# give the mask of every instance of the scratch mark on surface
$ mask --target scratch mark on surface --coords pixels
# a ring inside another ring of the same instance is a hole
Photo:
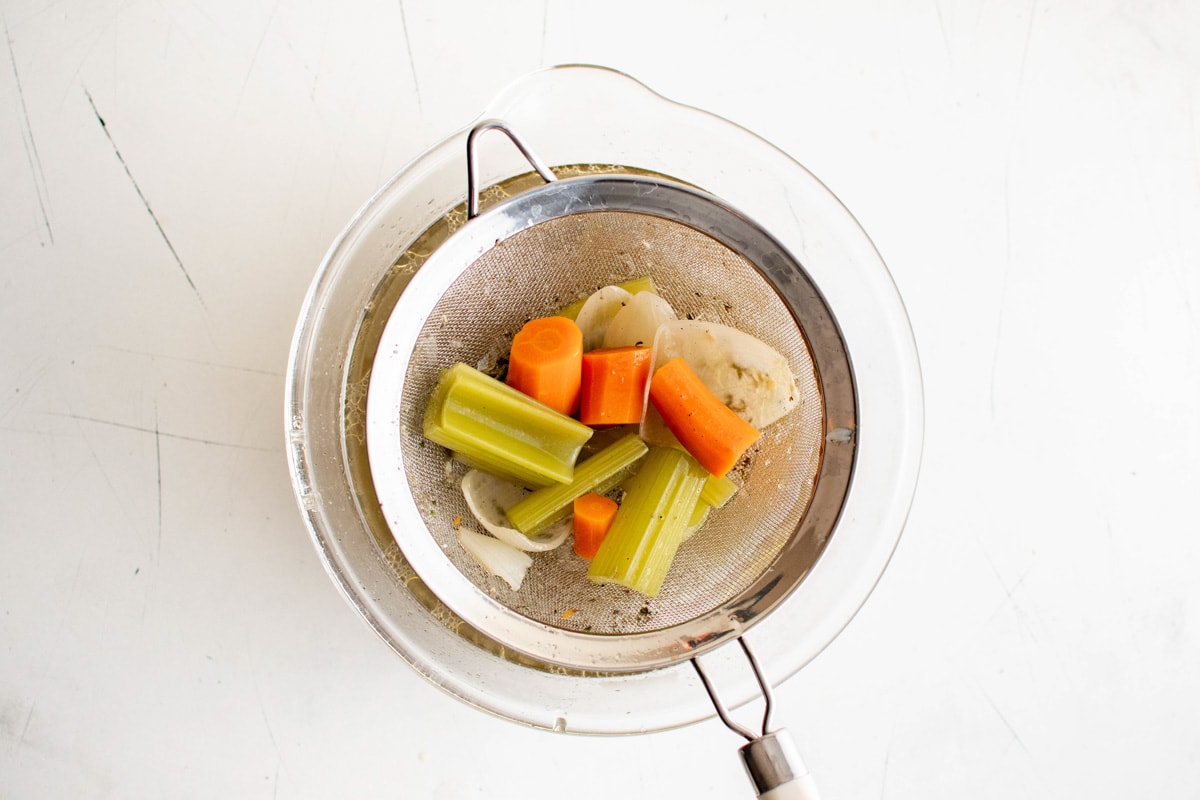
[[[403,36],[417,101],[418,111],[422,111],[422,101],[420,88],[411,41],[407,24],[403,0],[398,1]]]
[[[284,373],[277,370],[268,370],[257,368],[226,364],[198,359],[119,347],[108,345],[98,345],[101,349],[149,358],[175,361],[222,369],[249,373],[271,377],[284,377]]]
[[[950,42],[940,1],[934,0],[934,4],[940,31],[944,46],[948,57],[952,55],[951,50]]]
[[[1022,586],[1029,573],[1028,569],[1023,573],[1011,584],[1006,584],[995,564],[990,557],[984,554],[1004,594],[1009,605],[1015,608],[1019,606],[1015,597],[1015,591]]]
[[[269,739],[276,753],[277,760],[276,765],[274,793],[278,791],[278,777],[283,758],[267,714],[266,706],[263,700],[257,677],[257,670],[252,670],[252,685],[258,704],[260,713],[264,722]]]
[[[1013,118],[1013,125],[1009,142],[1005,157],[1005,165],[1003,191],[1005,238],[1005,262],[999,299],[1000,305],[997,320],[997,329],[991,369],[989,388],[989,405],[992,421],[996,419],[996,379],[1000,357],[1000,344],[1007,300],[1009,273],[1012,263],[1012,245],[1010,176],[1012,161],[1012,152],[1018,134],[1020,106],[1018,102]],[[1032,0],[1018,71],[1017,92],[1019,94],[1024,85],[1026,69],[1037,12],[1037,0]]]
[[[19,409],[44,378],[51,366],[51,361],[47,358],[39,358],[26,365],[21,374],[15,376],[18,385],[14,387],[14,392],[0,401],[0,421],[6,420]],[[32,377],[27,378],[26,373],[33,372]]]
[[[154,433],[156,464],[157,501],[157,526],[156,549],[156,560],[161,554],[163,523],[163,502],[161,436],[158,419],[157,405],[155,411],[155,422]]]
[[[18,739],[16,747],[19,751],[23,747],[30,725],[36,704],[36,702],[32,702],[26,715],[22,729]]]
[[[549,4],[549,0],[545,0],[543,4],[542,26],[540,43],[539,62],[540,65],[545,65],[546,61],[545,57],[548,26]]]
[[[997,716],[1010,733],[1013,740],[1027,755],[1031,754],[1019,734],[987,692],[980,686],[980,691]]]
[[[1181,302],[1190,320],[1194,317],[1187,280],[1181,272],[1186,273],[1191,265],[1181,265],[1178,253],[1185,252],[1185,246],[1177,239],[1174,249],[1166,243],[1173,237],[1169,230],[1163,229],[1162,220],[1166,217],[1156,206],[1155,201],[1161,196],[1147,179],[1148,170],[1144,168],[1141,150],[1127,142],[1127,161],[1134,166],[1134,172],[1138,177],[1137,184],[1145,215],[1154,233],[1152,240],[1164,266],[1164,275],[1173,280],[1178,290],[1173,296]],[[1144,318],[1147,316],[1146,309],[1147,282],[1143,280],[1137,282]],[[1194,120],[1190,120],[1191,133],[1195,133]],[[1182,230],[1185,226],[1177,226],[1177,230]]]
[[[1024,85],[1026,66],[1031,44],[1033,30],[1036,17],[1037,7],[1037,0],[1032,0],[1030,5],[1029,18],[1019,67],[1018,78],[1018,90]]]
[[[84,92],[93,112],[124,171],[151,218],[188,284],[203,307],[206,307],[204,301],[191,277],[137,182],[120,152],[103,118],[97,108],[90,93],[85,87]]]
[[[278,760],[281,760],[281,754],[268,717],[265,707],[262,702],[261,695],[259,695],[259,709],[267,731],[271,743],[277,754],[277,770],[278,768]]]
[[[98,424],[142,433],[155,435],[159,439],[163,438],[196,443],[206,445],[248,450],[262,452],[278,452],[279,448],[273,447],[264,447],[213,440],[162,431],[158,429],[157,425],[153,428],[145,427],[77,414],[47,412],[49,416],[64,417],[70,419]]]
[[[15,56],[13,44],[5,17],[3,23],[5,38],[24,123],[23,142],[33,179],[35,192],[43,224],[50,244],[54,245],[54,238],[47,208],[48,192],[44,172],[36,144]]]
[[[269,32],[279,6],[279,0],[276,0],[269,15],[255,47],[253,54],[238,93],[234,108],[235,113],[240,108],[245,91],[255,67],[260,52],[268,32]]]
[[[4,425],[0,425],[0,432],[7,433],[50,438],[51,439],[65,437],[63,433],[52,431],[45,431]]]
[[[1006,164],[1003,188],[1005,245],[1005,258],[999,300],[999,305],[989,384],[989,399],[990,415],[994,422],[996,418],[996,389],[998,369],[1000,360],[1000,349],[1007,299],[1009,275],[1012,258],[1012,239],[1009,182],[1009,172]]]
[[[1011,609],[1020,628],[1031,642],[1037,643],[1039,639],[1030,622],[1028,614],[1018,601],[1016,595],[1018,590],[1022,587],[1032,568],[1027,568],[1013,583],[1007,583],[993,560],[985,549],[983,554],[1005,596],[998,606],[988,617],[989,624],[1003,609]]]
[[[112,497],[124,513],[128,518],[128,511],[121,494],[113,482],[111,475],[99,453],[96,449],[91,438],[82,426],[75,426],[80,432],[82,440],[105,483],[110,491]]]
[[[76,596],[81,573],[85,558],[81,557],[77,562],[77,567],[73,577],[68,599],[68,609]]]

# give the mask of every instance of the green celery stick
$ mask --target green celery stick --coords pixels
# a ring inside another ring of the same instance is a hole
[[[611,527],[589,568],[588,577],[598,583],[618,583],[650,597],[657,596],[696,507],[707,473],[692,457],[680,450],[669,447],[652,447],[643,460],[636,475],[628,481],[626,494]]]
[[[707,520],[709,514],[713,507],[708,503],[703,500],[703,493],[696,503],[692,513],[690,516],[682,538],[685,541],[699,530]]]
[[[657,289],[652,279],[648,275],[615,284],[632,294],[636,294],[642,291],[648,291],[657,293]],[[562,316],[572,320],[575,320],[587,299],[586,297],[569,305],[558,312],[556,316]]]
[[[705,503],[712,507],[717,508],[723,507],[732,497],[737,492],[739,487],[728,476],[720,477],[710,474],[704,485],[701,496]]]
[[[459,460],[532,488],[570,482],[574,474],[574,464],[583,446],[593,434],[592,429],[536,401],[524,394],[461,362],[443,371],[425,412],[423,430],[426,437],[452,451]]]
[[[631,466],[647,453],[648,448],[636,433],[629,433],[575,466],[573,480],[568,484],[557,484],[536,490],[509,508],[506,513],[513,527],[531,537],[548,526],[566,517],[571,513],[573,500],[591,492],[603,494],[615,487],[624,477]]]

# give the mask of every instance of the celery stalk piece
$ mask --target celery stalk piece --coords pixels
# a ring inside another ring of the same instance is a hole
[[[643,291],[649,291],[657,294],[657,288],[650,276],[643,276],[616,284],[614,284],[633,294]],[[574,321],[587,299],[586,297],[567,306],[558,312],[556,316],[563,316]]]
[[[710,474],[704,485],[701,496],[705,503],[715,508],[722,508],[740,488],[727,476],[719,477]]]
[[[593,432],[590,428],[461,362],[442,372],[425,412],[422,429],[426,437],[452,451],[460,461],[530,487],[539,487],[572,481],[576,459]]]
[[[506,514],[512,526],[528,536],[535,535],[550,525],[567,517],[572,512],[572,504],[575,499],[591,492],[604,494],[620,483],[631,467],[648,452],[648,448],[636,433],[629,433],[575,466],[573,481],[567,484],[558,484],[538,489],[508,508]]]
[[[618,583],[650,597],[657,596],[696,507],[707,473],[691,456],[675,448],[653,446],[643,460],[636,474],[627,482],[627,491],[611,527],[589,567],[588,577],[596,583]]]
[[[685,541],[697,532],[707,520],[709,514],[713,507],[704,501],[702,493],[695,506],[687,524],[682,539]]]

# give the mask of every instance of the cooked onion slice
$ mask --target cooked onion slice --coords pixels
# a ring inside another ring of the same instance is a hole
[[[634,295],[619,286],[612,285],[601,288],[590,295],[584,303],[575,320],[583,335],[583,350],[588,351],[602,347],[608,327],[615,315],[630,302]]]
[[[532,562],[530,555],[494,538],[460,526],[456,530],[459,543],[470,556],[488,573],[501,578],[515,591],[519,589]]]
[[[682,357],[707,387],[735,412],[756,428],[764,428],[788,413],[797,405],[799,394],[787,360],[782,354],[756,337],[726,325],[701,321],[680,320],[668,322],[660,328],[654,342],[654,369],[676,356]]]
[[[603,346],[607,348],[627,346],[651,346],[654,340],[655,334],[661,324],[677,319],[674,309],[666,300],[653,292],[638,292],[613,317],[605,332]]]
[[[560,546],[571,532],[571,519],[550,526],[540,536],[530,537],[510,526],[505,511],[529,493],[525,488],[480,470],[472,469],[467,472],[462,481],[462,491],[469,509],[482,526],[499,540],[519,550],[538,552],[551,550]]]

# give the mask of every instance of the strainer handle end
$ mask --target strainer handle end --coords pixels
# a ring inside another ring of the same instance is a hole
[[[754,739],[739,750],[748,774],[760,800],[819,800],[815,782],[805,766],[786,730],[781,729]]]
[[[801,759],[789,734],[783,729],[768,732],[773,703],[770,684],[745,637],[738,637],[738,641],[760,687],[764,704],[761,733],[757,734],[736,722],[722,704],[698,657],[693,657],[691,661],[722,722],[748,741],[738,750],[748,775],[760,800],[819,800],[815,782]]]

